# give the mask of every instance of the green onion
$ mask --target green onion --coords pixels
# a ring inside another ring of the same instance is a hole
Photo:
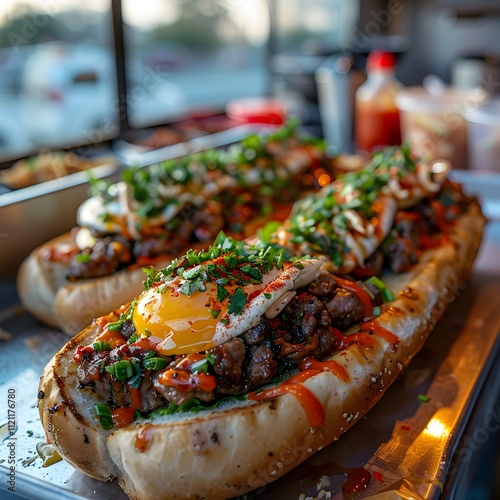
[[[87,263],[91,261],[91,257],[90,254],[84,253],[80,253],[75,256],[75,260],[78,262],[83,263]]]
[[[132,367],[133,367],[135,373],[133,377],[128,380],[128,384],[130,388],[138,388],[142,380],[141,373],[141,368],[140,364],[135,362],[136,363],[132,363]]]
[[[386,288],[381,291],[381,294],[384,302],[390,302],[395,300],[395,297],[393,293],[390,289]]]
[[[106,371],[115,377],[118,381],[124,381],[131,377],[135,374],[135,370],[132,364],[129,360],[120,360],[106,367]]]
[[[220,310],[210,309],[210,311],[212,318],[217,319],[221,311]]]
[[[122,326],[124,321],[122,320],[118,320],[120,321],[108,323],[107,328],[109,330],[114,330],[112,331],[119,330],[120,330]]]
[[[108,342],[98,341],[93,343],[93,347],[94,351],[110,351],[111,349],[111,347],[109,343]]]
[[[177,411],[182,412],[189,411],[196,407],[200,406],[200,400],[196,398],[193,398],[186,401],[179,405]]]
[[[207,373],[208,371],[208,362],[207,358],[204,358],[192,364],[191,367],[192,372],[194,373],[198,371],[203,371],[201,372]]]
[[[109,330],[120,330],[123,324],[126,320],[131,320],[137,302],[135,299],[130,305],[126,311],[124,313],[120,314],[119,320],[115,322],[108,323],[107,328]]]
[[[372,312],[373,316],[380,316],[381,312],[381,310],[379,306],[375,306],[372,308]]]
[[[155,356],[156,352],[155,350],[148,350],[145,354],[143,360],[149,359]]]
[[[157,357],[149,357],[151,358],[144,359],[142,365],[146,370],[160,370],[164,368],[169,364],[169,360],[165,358]]]
[[[140,339],[140,335],[136,333],[135,333],[128,339],[127,343],[130,344],[132,344],[136,342],[136,341]]]
[[[368,283],[372,284],[380,290],[382,298],[384,302],[390,302],[394,300],[395,300],[395,298],[393,292],[388,288],[387,287],[385,283],[377,277],[373,276],[364,281],[368,284]]]
[[[95,404],[94,407],[95,414],[99,417],[101,427],[106,430],[111,429],[114,425],[110,409],[106,404]]]
[[[426,403],[430,401],[430,398],[428,396],[421,394],[420,393],[417,397],[417,399],[421,402]]]
[[[386,288],[386,287],[385,283],[376,276],[373,276],[364,281],[366,282],[364,283],[369,283],[374,285],[375,286],[380,290],[382,290]]]

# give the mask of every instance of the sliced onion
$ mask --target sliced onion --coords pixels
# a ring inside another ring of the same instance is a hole
[[[271,319],[275,318],[286,306],[294,297],[296,294],[296,290],[291,290],[286,292],[266,310],[265,314],[266,318]]]

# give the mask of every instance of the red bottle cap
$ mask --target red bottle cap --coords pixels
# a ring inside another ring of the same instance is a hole
[[[226,106],[226,114],[231,119],[246,123],[256,123],[278,125],[284,124],[286,120],[287,114],[284,104],[278,100],[264,97],[251,97],[249,98],[242,98],[229,101]]]
[[[367,70],[388,69],[393,69],[396,64],[396,59],[394,54],[380,50],[375,50],[370,53],[367,59]]]

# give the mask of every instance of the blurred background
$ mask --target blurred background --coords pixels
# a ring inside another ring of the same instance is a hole
[[[315,77],[316,71],[337,56],[349,54],[354,60],[353,69],[365,71],[366,57],[375,47],[390,51],[397,55],[397,78],[405,85],[420,85],[425,76],[431,74],[443,82],[463,87],[482,86],[493,92],[500,86],[500,4],[495,0],[470,2],[465,0],[198,0],[89,0],[84,3],[74,0],[3,0],[0,5],[0,161],[21,157],[44,148],[69,147],[112,140],[125,131],[166,123],[189,117],[223,112],[229,100],[249,96],[276,96],[286,103],[288,113],[299,116],[305,126],[318,135],[323,134]]]

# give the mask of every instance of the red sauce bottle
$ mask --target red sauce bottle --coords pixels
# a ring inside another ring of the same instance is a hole
[[[395,96],[403,88],[403,84],[395,78],[395,67],[396,61],[394,55],[385,51],[376,50],[369,54],[367,61],[367,79],[357,90],[355,96],[355,145],[358,152],[369,152],[378,147],[388,145],[399,145],[401,141],[400,123],[399,112],[395,103]]]

